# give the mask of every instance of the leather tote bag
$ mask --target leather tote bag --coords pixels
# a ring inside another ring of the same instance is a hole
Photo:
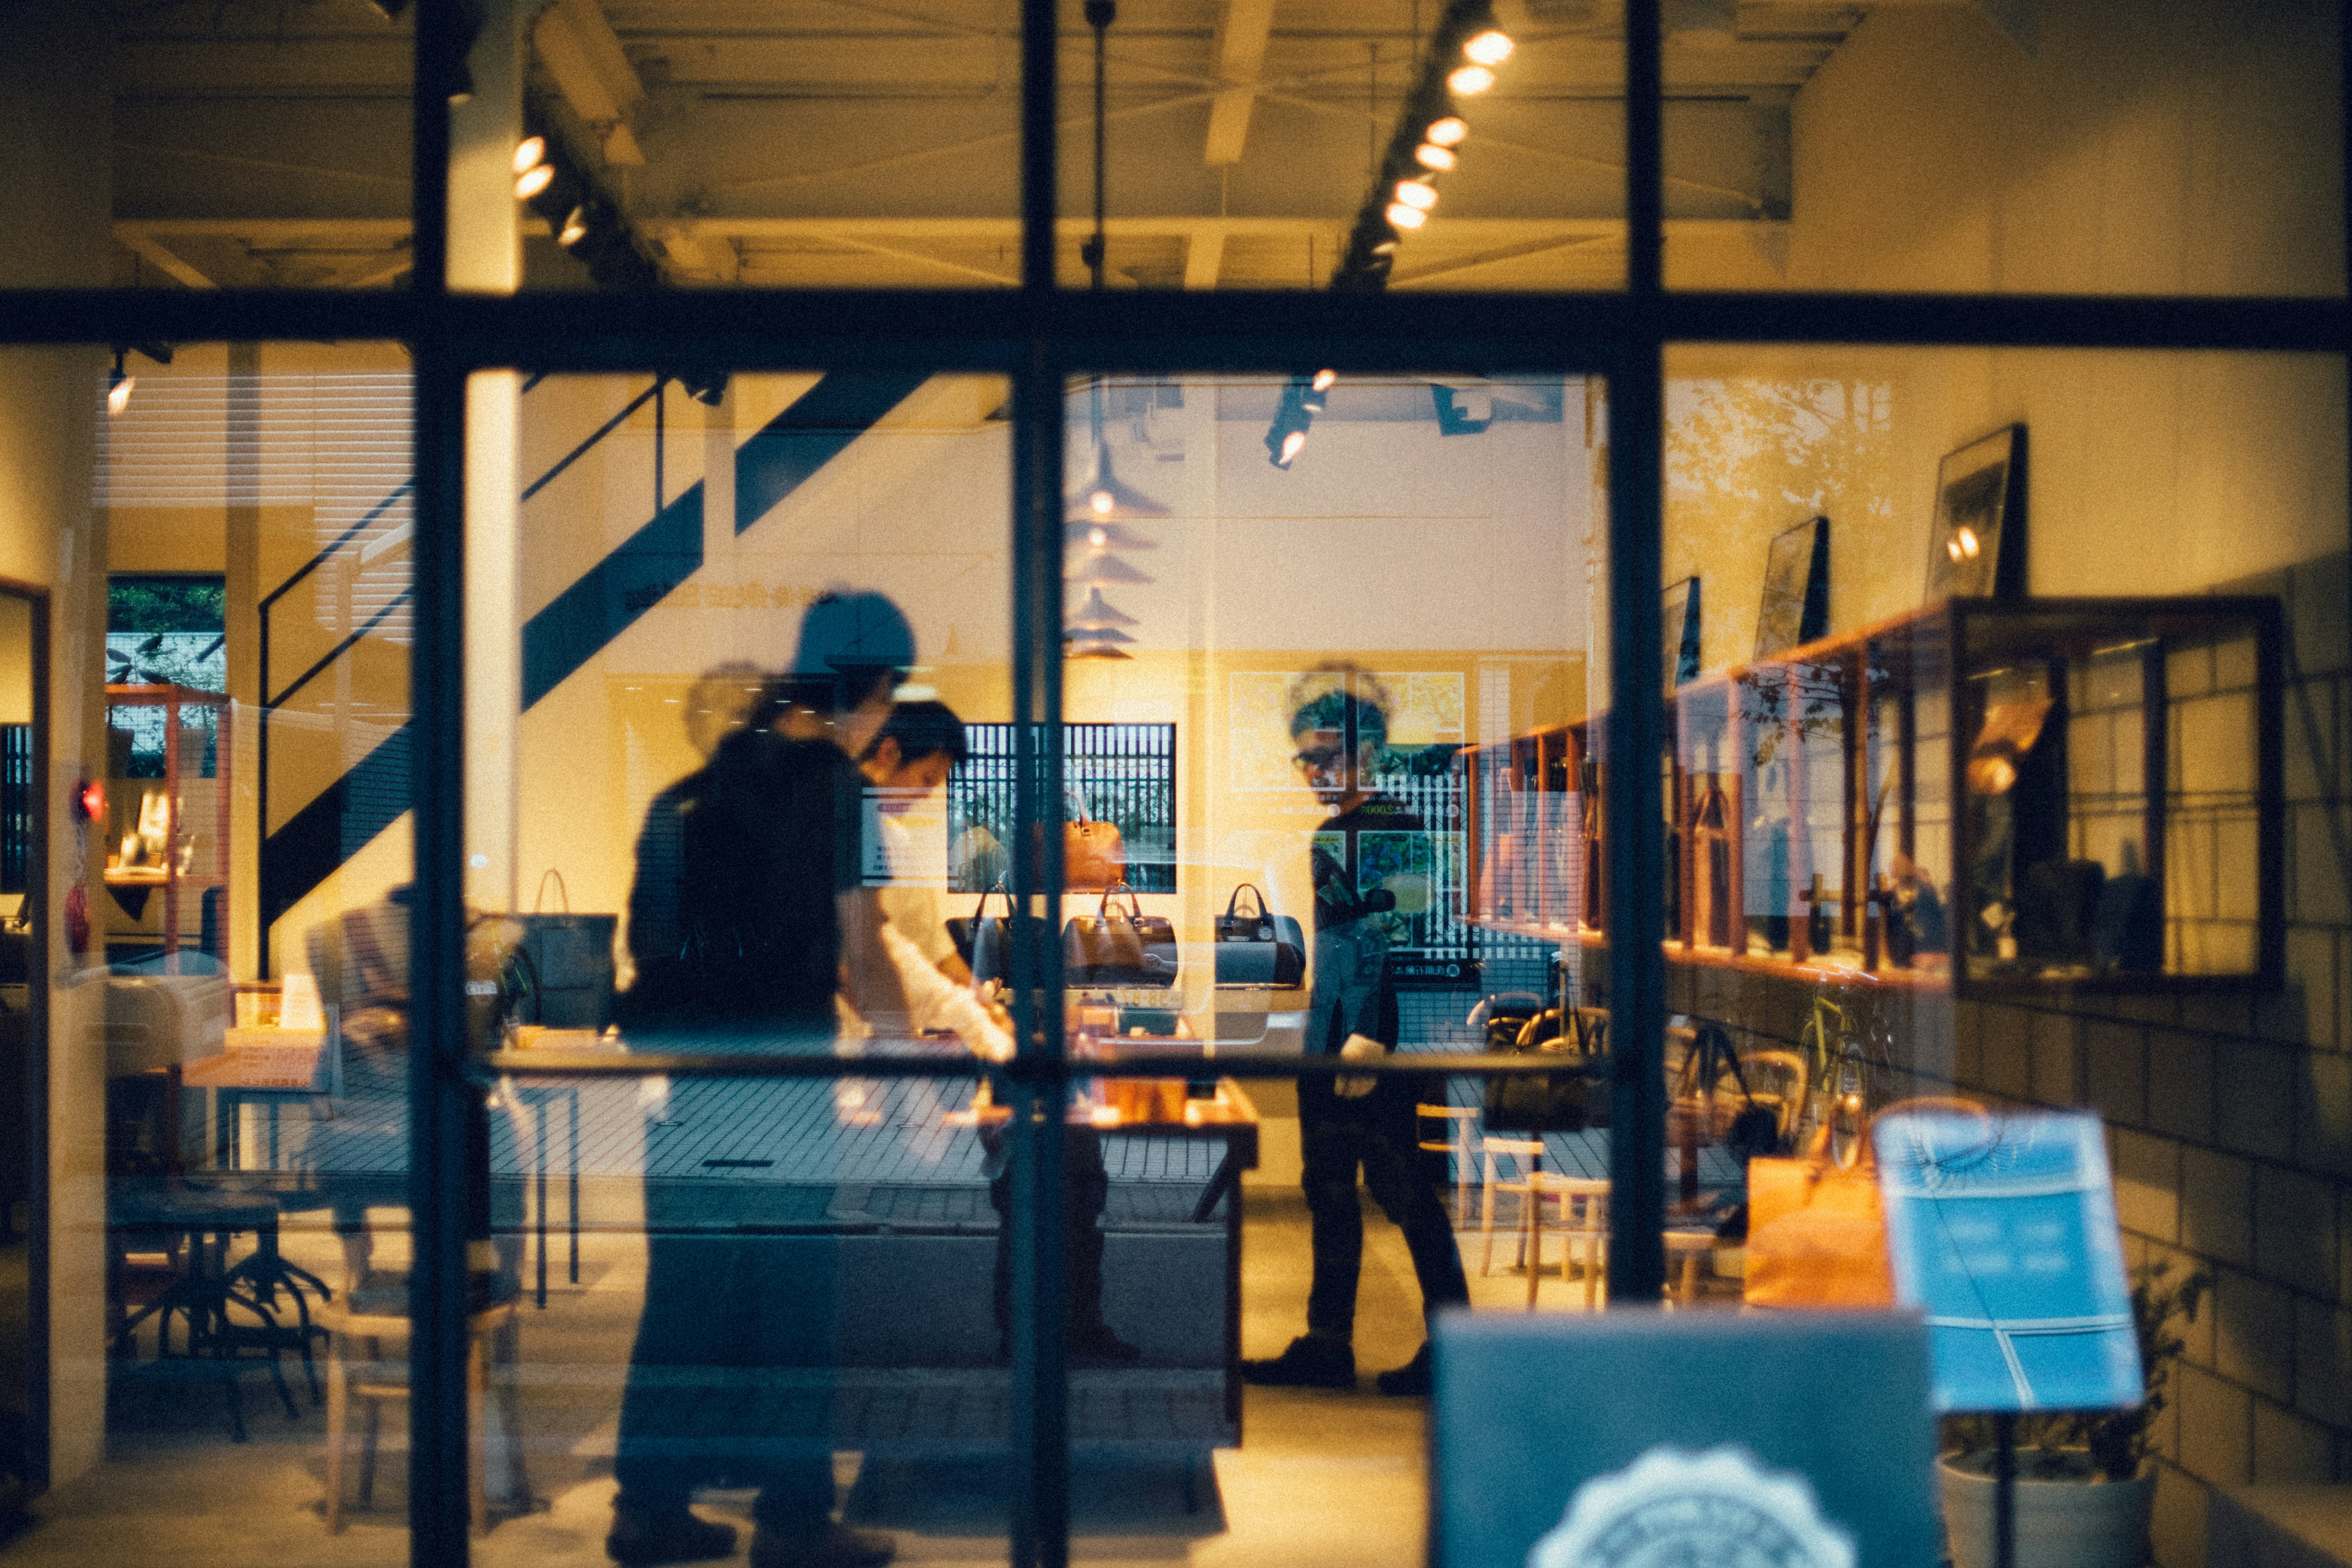
[[[979,901],[971,916],[950,918],[944,922],[960,955],[964,959],[975,981],[999,980],[1010,984],[1016,933],[1044,924],[1037,917],[1020,914],[1014,908],[1008,889],[1001,879]],[[1002,894],[1005,904],[1002,913],[989,914],[989,900]]]
[[[1083,803],[1074,803],[1076,817],[1065,823],[1065,888],[1073,891],[1108,889],[1124,884],[1125,858],[1121,830],[1114,824],[1089,818]]]
[[[1263,892],[1253,884],[1240,884],[1230,897],[1227,910],[1216,919],[1214,952],[1217,984],[1295,987],[1305,984],[1305,945],[1302,929],[1296,918],[1270,914]],[[1246,890],[1253,897],[1254,911],[1243,912],[1238,906],[1241,894]]]
[[[1142,913],[1136,895],[1122,883],[1105,889],[1095,914],[1072,917],[1064,929],[1065,985],[1092,987],[1165,987],[1174,983],[1180,967],[1172,923],[1165,917]],[[1114,900],[1122,892],[1127,897],[1124,908]]]
[[[560,872],[552,868],[544,874],[530,913],[508,917],[522,929],[519,944],[535,981],[537,1018],[533,1021],[551,1027],[603,1029],[611,1019],[615,982],[614,942],[619,916],[609,913],[575,913],[569,910],[568,889]],[[558,912],[540,910],[550,879],[554,882],[562,908]]]

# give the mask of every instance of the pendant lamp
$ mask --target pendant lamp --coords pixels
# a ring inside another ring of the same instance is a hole
[[[1092,585],[1113,584],[1139,584],[1150,583],[1153,580],[1109,553],[1088,552],[1076,564],[1065,566],[1065,582],[1071,584]]]
[[[1093,474],[1072,492],[1066,504],[1066,516],[1072,521],[1091,520],[1112,521],[1168,516],[1170,509],[1122,482],[1114,472],[1112,456],[1107,439],[1101,435],[1099,415],[1095,421],[1095,462]],[[1098,404],[1100,395],[1098,385],[1094,395]]]
[[[1121,612],[1102,597],[1100,588],[1090,589],[1087,601],[1065,621],[1066,626],[1074,631],[1107,631],[1137,624],[1137,618]]]
[[[1158,548],[1155,542],[1111,519],[1080,518],[1066,523],[1066,546],[1071,548],[1091,548],[1106,550],[1150,550]]]

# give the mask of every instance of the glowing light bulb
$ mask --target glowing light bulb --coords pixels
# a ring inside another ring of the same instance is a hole
[[[1108,488],[1096,489],[1089,495],[1088,503],[1092,510],[1098,516],[1108,516],[1116,506],[1116,498]]]
[[[1311,390],[1318,392],[1327,391],[1337,382],[1336,371],[1329,369],[1323,369],[1316,373],[1311,381]]]
[[[1947,542],[1947,553],[1951,560],[1957,563],[1961,559],[1962,553],[1959,540],[1956,537]]]
[[[1490,29],[1477,34],[1465,42],[1463,50],[1465,57],[1478,66],[1490,67],[1498,65],[1509,58],[1514,48],[1513,40],[1504,32]]]
[[[1282,462],[1286,464],[1293,460],[1303,447],[1307,438],[1307,432],[1295,430],[1286,435],[1282,446]]]
[[[575,245],[587,235],[587,225],[584,206],[575,206],[567,216],[558,237],[559,244],[566,248]]]
[[[546,141],[543,136],[532,135],[520,142],[513,155],[512,168],[520,175],[543,162],[546,151]]]
[[[1423,166],[1433,171],[1442,172],[1453,170],[1459,160],[1451,150],[1425,142],[1415,149],[1415,158]]]
[[[1408,206],[1425,212],[1434,207],[1437,202],[1437,193],[1433,186],[1415,181],[1402,181],[1396,185],[1394,195],[1397,201]]]
[[[1423,226],[1426,220],[1426,213],[1397,202],[1386,207],[1385,216],[1390,223],[1401,229],[1414,230]]]
[[[1087,535],[1088,544],[1098,549],[1107,546],[1109,537],[1107,531],[1099,527],[1089,529]]]
[[[125,374],[115,380],[105,396],[110,417],[119,416],[125,409],[135,384],[135,377]]]
[[[1426,141],[1440,147],[1450,148],[1459,145],[1466,137],[1467,130],[1466,122],[1457,117],[1448,116],[1433,122],[1425,131]]]
[[[1471,65],[1455,69],[1447,79],[1449,89],[1459,95],[1471,96],[1483,92],[1494,85],[1496,79],[1493,72],[1484,66]]]
[[[523,172],[516,181],[515,191],[518,199],[530,199],[546,189],[552,180],[555,171],[552,164],[540,163]]]
[[[1977,557],[1980,551],[1980,542],[1971,528],[1963,525],[1957,531],[1955,542],[1958,545],[1961,554],[1969,560]]]

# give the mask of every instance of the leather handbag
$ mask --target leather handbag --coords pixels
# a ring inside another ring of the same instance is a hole
[[[952,917],[943,921],[959,954],[963,958],[975,982],[992,980],[1011,982],[1015,933],[1045,923],[1036,917],[1018,913],[1004,882],[1001,879],[981,897],[971,916]],[[989,900],[997,895],[1004,897],[1004,912],[992,916],[988,913]]]
[[[507,917],[521,928],[519,944],[536,983],[536,1017],[523,1020],[558,1028],[603,1029],[611,1019],[616,981],[614,944],[618,915],[570,912],[568,892],[562,873],[551,867],[543,876],[534,900],[534,912]],[[563,909],[548,913],[539,910],[551,879],[556,886]]]
[[[1264,893],[1253,884],[1241,884],[1234,889],[1225,912],[1215,920],[1215,965],[1217,984],[1296,987],[1305,984],[1305,944],[1301,926],[1295,918],[1269,913]],[[1238,909],[1241,892],[1249,891],[1254,899],[1255,912],[1244,913]]]
[[[1769,1106],[1759,1102],[1750,1088],[1728,1032],[1716,1023],[1700,1023],[1691,1050],[1685,1061],[1668,1112],[1667,1142],[1670,1145],[1697,1147],[1719,1142],[1740,1161],[1780,1152],[1780,1119]],[[1721,1091],[1727,1076],[1738,1100]]]
[[[1488,1131],[1530,1133],[1573,1131],[1610,1125],[1610,1085],[1605,1016],[1591,1009],[1558,1009],[1538,1006],[1530,1012],[1496,1006],[1486,1020],[1486,1049],[1499,1053],[1532,1053],[1557,1058],[1562,1070],[1554,1073],[1497,1075],[1487,1079],[1483,1099],[1483,1124]]]
[[[1874,1155],[1865,1137],[1862,1159],[1852,1168],[1841,1167],[1829,1158],[1826,1123],[1802,1157],[1752,1159],[1748,1166],[1748,1226],[1744,1300],[1753,1306],[1809,1309],[1889,1308],[1895,1296]],[[1927,1097],[1895,1102],[1876,1114],[1920,1109],[1958,1110],[1984,1116],[1984,1108],[1971,1100]]]
[[[1164,987],[1174,984],[1179,971],[1178,951],[1172,924],[1166,917],[1143,913],[1134,891],[1121,882],[1105,889],[1096,913],[1073,917],[1063,929],[1065,985],[1093,987]],[[1125,908],[1113,902],[1117,895],[1126,894]]]
[[[1115,824],[1089,818],[1082,803],[1076,804],[1076,818],[1065,822],[1065,888],[1070,890],[1106,890],[1124,884],[1125,858],[1121,831]]]

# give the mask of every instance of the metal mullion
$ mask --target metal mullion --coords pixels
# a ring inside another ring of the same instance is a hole
[[[1658,336],[1666,341],[2033,348],[2342,352],[2352,324],[2346,299],[1703,292],[1347,295],[1266,291],[1055,293],[1040,298],[1008,290],[806,291],[685,290],[630,296],[625,333],[614,331],[613,296],[557,292],[446,299],[417,291],[0,290],[0,342],[63,343],[134,340],[188,342],[279,339],[441,341],[468,364],[642,371],[658,363],[712,362],[745,370],[921,363],[945,369],[1016,368],[1026,342],[1054,340],[1066,361],[1147,371],[1280,370],[1307,361],[1348,371],[1509,368],[1526,363],[1531,342],[1594,344]]]
[[[410,1276],[410,1561],[419,1568],[465,1564],[469,1559],[467,1226],[466,1105],[475,1091],[465,1081],[463,852],[463,497],[465,369],[428,333],[412,337],[415,523],[412,673],[414,869],[411,945],[409,1194],[413,1250]],[[462,21],[460,0],[423,0],[417,8],[413,156],[414,294],[425,302],[446,295],[448,127],[446,76]]]
[[[1663,893],[1664,847],[1656,766],[1664,739],[1660,586],[1664,419],[1663,317],[1662,69],[1659,0],[1628,0],[1626,14],[1628,289],[1633,322],[1653,322],[1651,331],[1629,331],[1609,373],[1610,710],[1605,717],[1609,1003],[1612,1067],[1609,1286],[1612,1303],[1655,1303],[1664,1290],[1664,1146]]]
[[[1022,0],[1022,287],[1015,299],[1026,347],[1013,377],[1013,906],[1045,918],[1014,921],[1015,1047],[1026,1059],[1013,1101],[1012,1458],[1014,1474],[1010,1556],[1013,1568],[1064,1568],[1069,1557],[1066,1081],[1058,923],[1062,879],[1062,510],[1064,452],[1063,363],[1035,330],[1055,293],[1058,0]]]

